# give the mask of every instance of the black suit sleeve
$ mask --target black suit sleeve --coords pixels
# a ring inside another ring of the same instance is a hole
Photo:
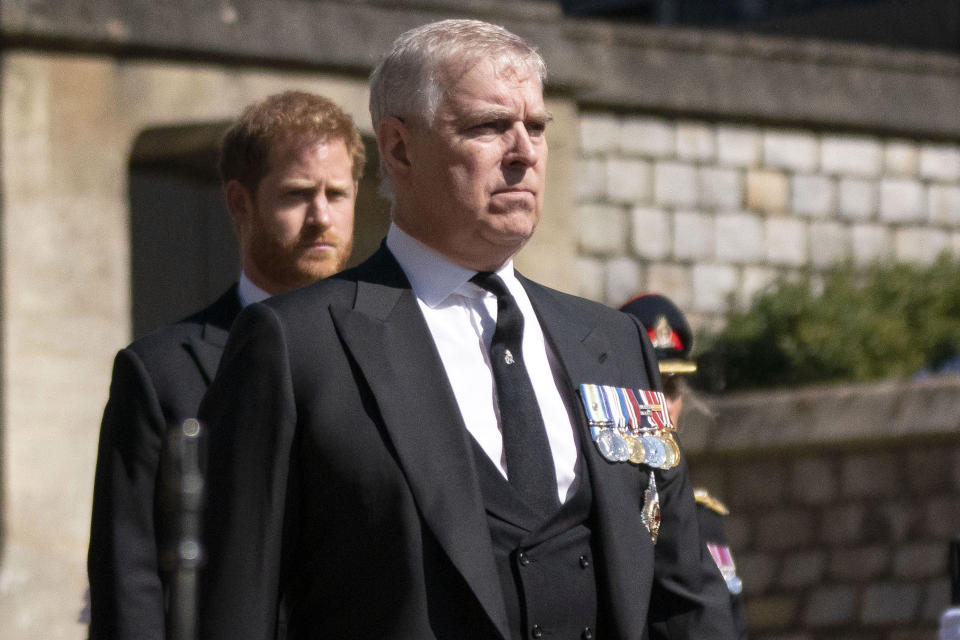
[[[207,504],[204,522],[204,543],[207,560],[201,579],[200,610],[200,636],[206,640],[273,640],[277,631],[282,585],[284,533],[293,525],[287,510],[289,476],[296,416],[284,334],[271,309],[253,304],[238,317],[215,379],[201,404],[200,417],[208,433]]]
[[[165,423],[155,389],[141,360],[133,350],[126,349],[119,352],[115,360],[109,397],[102,420],[96,469],[88,564],[91,595],[90,640],[163,640],[164,622],[162,588],[159,573],[154,503],[161,445]]]

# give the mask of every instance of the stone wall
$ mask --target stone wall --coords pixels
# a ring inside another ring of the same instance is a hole
[[[695,484],[705,486],[728,505],[727,532],[743,584],[751,640],[932,640],[939,615],[948,604],[950,589],[946,573],[948,541],[960,531],[960,377],[914,382],[815,388],[777,394],[746,394],[733,398],[704,398],[681,420]]]
[[[663,291],[699,319],[714,317],[725,309],[730,294],[745,302],[777,276],[802,268],[820,269],[849,258],[861,264],[881,260],[928,262],[944,249],[960,253],[960,144],[897,136],[768,126],[588,110],[580,117],[580,160],[577,193],[581,254],[578,270],[582,293],[616,306],[640,291]]]

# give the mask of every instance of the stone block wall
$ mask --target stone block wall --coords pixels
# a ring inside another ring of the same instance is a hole
[[[750,456],[736,461],[691,463],[695,484],[706,484],[726,501],[732,513],[727,519],[727,532],[743,584],[749,626],[753,640],[871,639],[884,640],[933,639],[938,616],[948,604],[950,590],[946,573],[947,541],[960,531],[960,439],[947,445],[887,446],[853,452],[827,449],[799,454],[792,452]]]
[[[743,394],[726,398],[699,398],[681,420],[694,485],[705,487],[730,507],[725,528],[744,587],[744,600],[751,640],[933,640],[940,613],[948,606],[950,594],[947,565],[949,539],[960,535],[960,377],[918,381],[814,388],[771,394]]]
[[[943,250],[960,252],[960,144],[916,139],[691,120],[647,115],[594,111],[581,113],[577,200],[580,235],[580,290],[583,295],[617,306],[639,291],[663,291],[700,320],[716,319],[727,308],[730,295],[743,303],[778,276],[803,268],[822,269],[847,258],[862,264],[885,260],[926,262]]]

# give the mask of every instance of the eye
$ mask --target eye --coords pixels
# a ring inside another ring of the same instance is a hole
[[[291,199],[306,200],[312,199],[314,193],[312,189],[304,188],[299,189],[292,189],[286,192],[286,197]]]
[[[529,122],[525,124],[529,136],[536,138],[544,135],[546,130],[546,123],[537,121]]]
[[[471,127],[471,131],[479,135],[490,134],[499,134],[504,132],[509,129],[510,125],[509,121],[503,119],[484,122]]]

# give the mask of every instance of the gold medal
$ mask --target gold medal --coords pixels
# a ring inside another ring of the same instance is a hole
[[[676,467],[680,459],[680,450],[675,440],[670,433],[662,433],[657,436],[664,444],[664,448],[666,452],[666,458],[662,468],[667,469]]]
[[[640,439],[632,435],[626,437],[630,452],[629,457],[630,462],[637,464],[643,464],[646,459],[646,451]]]

